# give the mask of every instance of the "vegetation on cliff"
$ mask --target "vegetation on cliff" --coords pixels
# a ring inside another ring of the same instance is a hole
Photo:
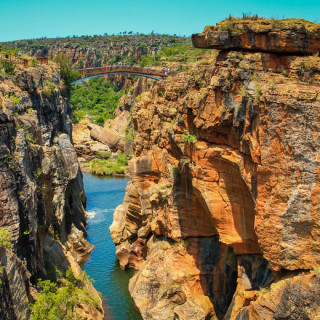
[[[66,55],[60,54],[55,57],[54,62],[58,63],[60,67],[60,72],[61,78],[64,82],[67,87],[69,88],[71,87],[71,83],[75,81],[78,77],[78,72],[72,68],[72,63]]]
[[[53,282],[49,280],[38,280],[38,287],[40,291],[37,296],[37,300],[31,307],[31,320],[58,320],[81,319],[81,318],[77,313],[77,307],[82,304],[93,305],[98,307],[99,301],[85,288],[84,280],[87,279],[85,272],[79,277],[75,277],[71,269],[66,272],[66,278],[62,278],[61,273],[57,282]]]
[[[72,88],[71,95],[71,103],[73,110],[73,119],[76,123],[85,118],[86,114],[90,117],[92,122],[102,126],[106,120],[114,118],[113,114],[118,104],[119,100],[124,93],[124,90],[119,88],[118,86],[101,77],[91,79],[88,81],[77,84]]]
[[[89,168],[89,171],[93,174],[100,176],[122,175],[126,173],[128,169],[128,164],[126,156],[124,153],[118,155],[116,159],[110,158],[107,159],[99,158],[89,161],[83,166]]]
[[[89,51],[94,54],[95,66],[99,66],[103,64],[109,64],[124,63],[133,64],[141,60],[140,57],[144,55],[153,55],[158,53],[162,47],[169,47],[174,45],[191,44],[190,38],[183,37],[179,37],[175,35],[143,34],[136,34],[124,32],[118,35],[99,35],[89,36],[85,35],[78,37],[77,36],[62,38],[47,38],[24,40],[3,43],[3,46],[8,49],[14,50],[18,49],[31,55],[39,54],[43,56],[48,56],[53,57],[58,52],[70,50],[79,51]],[[78,58],[75,54],[73,62],[80,68],[84,68],[88,57],[83,56]],[[116,50],[113,48],[119,48]]]
[[[9,231],[4,228],[1,228],[0,231],[0,247],[2,246],[6,248],[10,249],[12,245],[11,242],[11,236],[9,232]]]

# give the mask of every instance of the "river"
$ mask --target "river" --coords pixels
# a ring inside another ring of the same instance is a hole
[[[87,211],[89,212],[87,228],[88,234],[87,240],[96,247],[83,267],[89,276],[95,280],[94,287],[102,293],[105,307],[106,319],[115,320],[142,320],[141,316],[135,309],[133,301],[128,290],[128,283],[133,274],[132,271],[122,271],[115,256],[115,246],[110,235],[109,228],[112,222],[114,210],[123,200],[126,186],[128,182],[128,178],[101,178],[85,173],[83,174],[84,182],[84,186],[87,197]]]

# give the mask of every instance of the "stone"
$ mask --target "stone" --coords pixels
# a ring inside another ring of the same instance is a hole
[[[300,319],[316,313],[315,278],[310,271],[320,263],[319,195],[319,162],[320,58],[315,56],[299,56],[317,49],[318,25],[294,21],[279,21],[278,47],[284,53],[268,52],[257,46],[241,53],[230,49],[242,50],[228,45],[232,33],[223,31],[223,40],[227,44],[217,56],[210,56],[190,65],[188,71],[177,74],[163,82],[155,84],[150,92],[142,94],[132,109],[132,122],[134,126],[134,155],[129,164],[130,181],[123,204],[116,210],[111,233],[117,248],[117,255],[123,268],[130,268],[131,246],[138,238],[146,240],[146,251],[138,255],[145,260],[142,264],[132,264],[133,269],[140,268],[129,284],[131,294],[144,319],[198,319],[250,320],[261,319]],[[300,41],[290,47],[284,26],[287,25],[291,37],[291,22],[296,26],[298,40],[304,35],[313,39],[303,52]],[[264,29],[263,21],[258,20],[256,30],[251,22],[242,22],[257,33]],[[209,26],[205,31],[210,45],[210,34],[217,31]],[[176,250],[176,246],[189,243],[186,249]],[[191,278],[196,282],[194,286],[190,284]],[[305,296],[308,302],[302,303]]]
[[[229,18],[219,23],[215,26],[207,26],[202,33],[194,34],[192,36],[193,45],[198,48],[225,50],[236,50],[262,52],[269,52],[287,54],[311,54],[319,52],[320,48],[320,24],[312,23],[302,19],[286,19],[274,20],[262,19],[254,20],[233,18]]]

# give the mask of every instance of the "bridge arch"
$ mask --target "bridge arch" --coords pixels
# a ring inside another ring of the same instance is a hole
[[[111,66],[92,68],[82,69],[78,70],[81,75],[85,77],[73,82],[72,85],[92,78],[109,75],[116,74],[129,74],[151,78],[158,81],[163,81],[168,75],[168,70],[163,70],[148,68],[129,66],[122,65],[118,66]]]

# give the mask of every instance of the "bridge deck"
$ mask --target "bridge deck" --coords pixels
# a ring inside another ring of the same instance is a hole
[[[134,74],[147,75],[161,77],[166,77],[168,76],[164,70],[163,70],[133,66],[122,65],[118,66],[111,66],[99,67],[82,69],[78,70],[80,75],[88,77],[91,76],[95,75],[99,75],[111,73],[125,73]]]

